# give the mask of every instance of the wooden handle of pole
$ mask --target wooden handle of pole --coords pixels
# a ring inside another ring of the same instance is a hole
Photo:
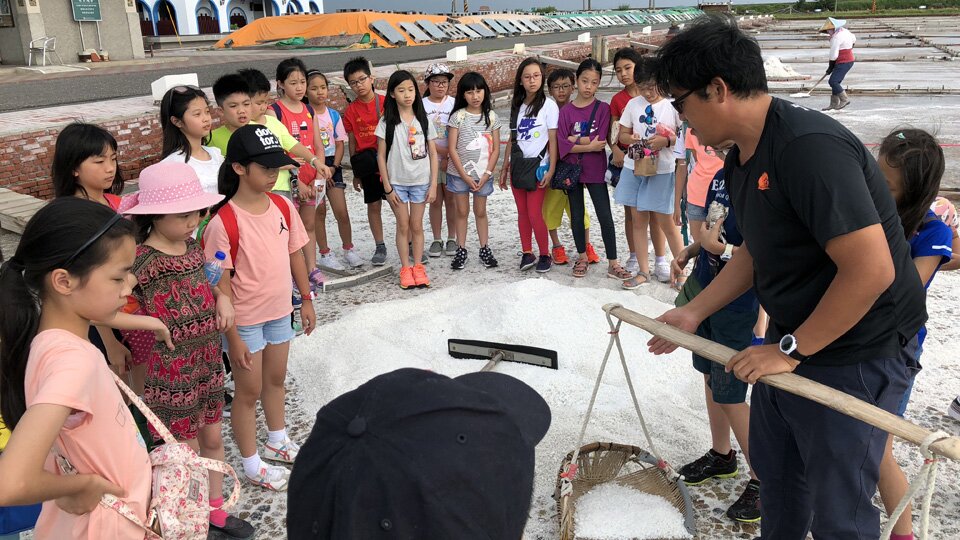
[[[902,418],[840,391],[792,373],[783,373],[761,377],[760,382],[811,400],[869,424],[919,446],[932,432]],[[603,307],[604,311],[625,322],[678,345],[710,360],[725,366],[737,351],[635,312],[616,304],[608,304]],[[960,461],[960,438],[950,437],[931,444],[929,448],[933,453]]]

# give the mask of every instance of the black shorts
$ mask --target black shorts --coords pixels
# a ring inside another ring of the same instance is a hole
[[[333,182],[333,187],[340,189],[345,189],[346,185],[343,178],[342,167],[334,167],[334,171],[332,176]],[[325,164],[329,167],[333,167],[334,161],[334,156],[325,156]]]
[[[382,183],[379,174],[376,174],[361,178],[361,185],[363,190],[364,202],[366,204],[370,204],[386,199]]]

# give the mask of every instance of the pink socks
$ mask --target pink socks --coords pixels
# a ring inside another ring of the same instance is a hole
[[[228,513],[221,509],[224,503],[223,497],[222,496],[216,499],[210,499],[211,510],[209,519],[211,524],[221,528],[225,526]]]
[[[900,534],[892,533],[894,534],[891,534],[890,540],[914,540],[914,536],[912,533],[904,535]]]

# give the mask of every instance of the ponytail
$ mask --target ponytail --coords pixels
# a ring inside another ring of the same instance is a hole
[[[218,192],[226,197],[211,209],[211,214],[215,214],[218,210],[227,204],[237,192],[239,188],[240,178],[236,171],[233,168],[233,163],[226,161],[221,164],[218,176]],[[236,162],[243,166],[247,167],[250,163]]]
[[[48,293],[45,289],[45,281],[50,272],[63,268],[83,282],[93,270],[105,263],[121,239],[134,236],[134,224],[126,219],[117,219],[117,214],[104,205],[77,197],[62,197],[53,200],[39,210],[27,224],[15,255],[0,267],[0,412],[7,426],[12,430],[26,411],[24,383],[26,367],[31,343],[38,330],[42,301]]]

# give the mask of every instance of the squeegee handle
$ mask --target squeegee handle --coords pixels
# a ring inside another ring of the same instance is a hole
[[[503,351],[497,351],[496,353],[487,363],[480,371],[483,372],[491,371],[504,357]]]
[[[826,72],[815,84],[813,87],[812,86],[810,92],[811,94],[813,90],[818,87],[821,82],[826,78],[828,74]]]

